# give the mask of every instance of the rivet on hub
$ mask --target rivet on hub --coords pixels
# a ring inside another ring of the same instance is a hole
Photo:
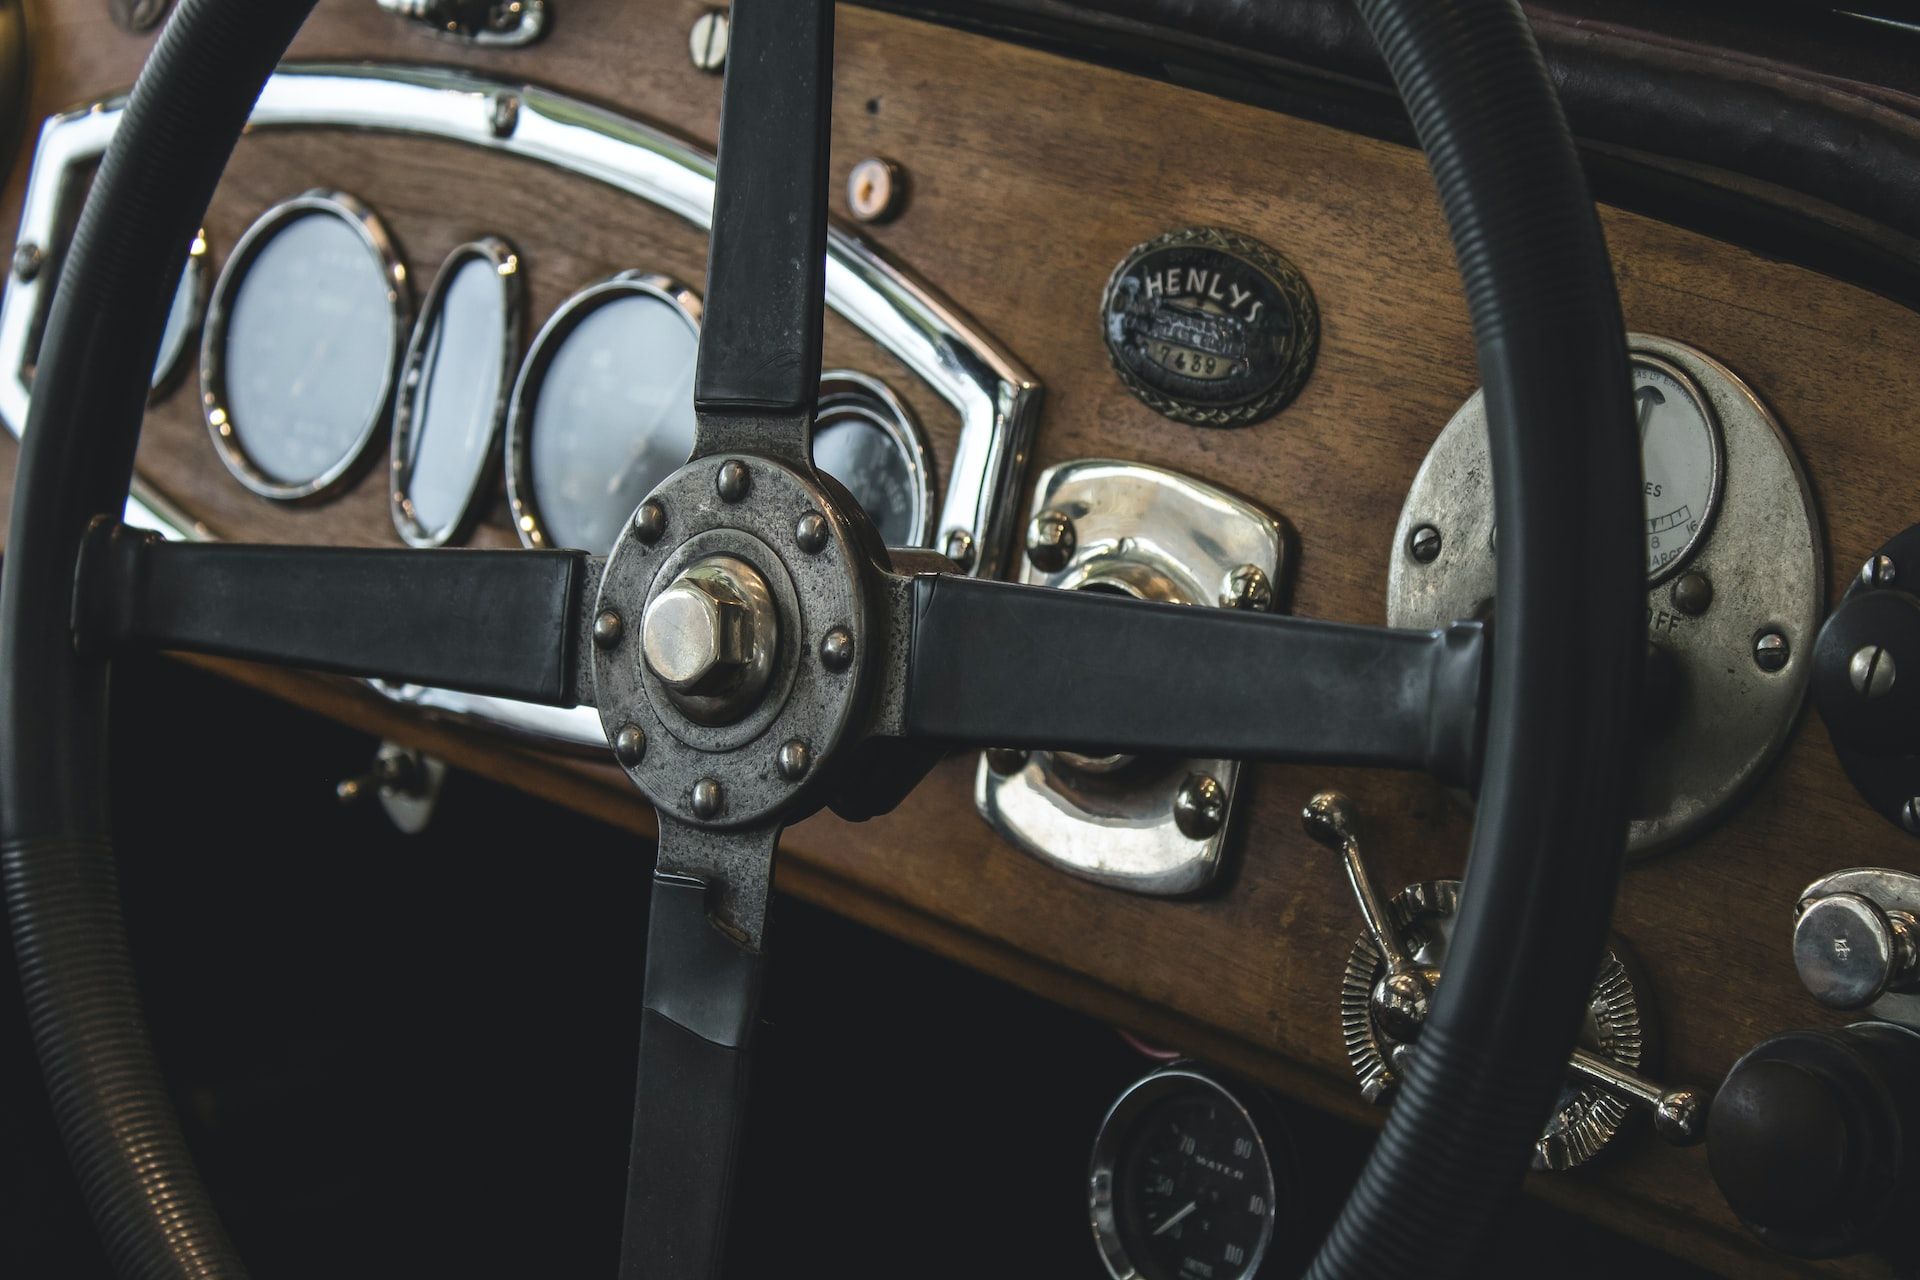
[[[854,639],[848,628],[838,626],[829,630],[822,639],[819,650],[821,661],[830,671],[845,671],[851,664],[854,652]]]
[[[702,819],[710,819],[718,815],[723,805],[723,790],[719,781],[713,778],[703,778],[695,782],[691,790],[691,806],[695,815]]]
[[[812,761],[811,753],[806,743],[798,739],[787,741],[777,752],[776,765],[781,777],[790,782],[796,782],[802,779],[810,769]]]
[[[1192,774],[1184,781],[1176,797],[1174,809],[1176,824],[1183,834],[1194,840],[1207,839],[1218,833],[1224,822],[1227,796],[1224,788],[1212,775]]]
[[[716,476],[716,491],[723,501],[734,503],[742,501],[748,494],[751,484],[751,476],[746,464],[736,459],[730,459],[721,465]]]
[[[644,757],[647,743],[645,732],[639,726],[630,723],[623,726],[616,735],[613,746],[616,757],[621,764],[630,768],[638,765]]]
[[[654,545],[664,533],[666,521],[664,507],[656,500],[648,499],[636,510],[633,520],[633,532],[640,542],[647,545]]]
[[[828,522],[819,512],[810,510],[800,517],[795,526],[795,539],[800,548],[808,554],[817,554],[826,547],[829,536]]]
[[[595,619],[592,629],[592,637],[596,646],[602,649],[609,649],[618,644],[623,633],[623,623],[619,614],[612,610],[601,611]]]

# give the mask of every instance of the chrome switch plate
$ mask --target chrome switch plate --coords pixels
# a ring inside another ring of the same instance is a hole
[[[1059,588],[1104,590],[1150,600],[1201,606],[1273,608],[1284,601],[1290,567],[1284,523],[1274,514],[1238,496],[1170,470],[1128,462],[1092,458],[1053,466],[1038,477],[1031,511],[1046,531],[1030,541],[1020,581]],[[988,823],[1015,846],[1069,873],[1117,888],[1150,895],[1187,895],[1207,888],[1219,870],[1237,796],[1240,765],[1228,759],[1090,758],[1067,753],[988,751],[978,763],[975,804]]]

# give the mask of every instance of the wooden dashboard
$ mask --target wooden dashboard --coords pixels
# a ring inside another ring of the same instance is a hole
[[[898,220],[858,232],[952,300],[1030,367],[1047,389],[1030,469],[1099,455],[1148,462],[1239,490],[1283,515],[1299,539],[1292,612],[1334,620],[1384,622],[1387,562],[1403,497],[1436,434],[1477,383],[1462,293],[1419,152],[1009,44],[849,7],[839,14],[832,165],[836,192],[860,158],[891,157],[910,175],[911,200]],[[1224,883],[1194,901],[1141,899],[1069,878],[1004,845],[974,811],[972,755],[946,762],[892,815],[857,826],[818,816],[788,833],[776,876],[779,888],[1342,1113],[1368,1117],[1346,1062],[1337,1010],[1341,969],[1360,924],[1338,866],[1300,831],[1299,809],[1313,791],[1338,785],[1364,806],[1375,873],[1388,888],[1460,872],[1471,816],[1448,791],[1421,776],[1269,766],[1251,772]],[[1802,454],[1818,505],[1834,598],[1866,556],[1914,518],[1908,477],[1920,468],[1920,419],[1912,393],[1920,317],[1873,294],[1632,213],[1605,212],[1629,328],[1691,342],[1744,376],[1773,409]],[[1790,911],[1803,885],[1846,865],[1916,866],[1911,840],[1868,810],[1845,781],[1819,719],[1804,713],[1784,757],[1729,821],[1697,842],[1633,866],[1617,903],[1616,930],[1646,969],[1663,1046],[1661,1078],[1711,1088],[1748,1046],[1782,1029],[1841,1022],[1805,997],[1789,957]],[[436,141],[321,129],[243,139],[207,223],[216,260],[267,206],[315,185],[347,188],[381,211],[423,283],[453,245],[490,231],[510,235],[524,254],[534,324],[585,283],[634,266],[702,280],[705,239],[682,221],[581,178]],[[1097,316],[1102,284],[1130,246],[1189,224],[1233,227],[1278,247],[1303,269],[1319,300],[1323,339],[1316,369],[1293,405],[1250,430],[1212,430],[1169,423],[1129,395],[1110,369]],[[551,38],[530,50],[469,51],[410,29],[366,0],[325,0],[295,46],[295,58],[453,64],[565,90],[712,147],[722,82],[690,66],[685,39],[699,0],[566,0]],[[1736,1224],[1708,1175],[1703,1149],[1673,1150],[1638,1130],[1590,1168],[1531,1179],[1536,1194],[1732,1274],[1887,1274],[1869,1259],[1806,1265],[1769,1252]],[[331,502],[296,509],[260,501],[219,465],[190,386],[154,404],[138,456],[145,482],[222,539],[398,545],[377,472]],[[613,766],[426,719],[350,683],[222,664],[235,677],[643,833],[651,812]],[[104,4],[30,3],[33,118],[125,88],[149,46],[109,22]],[[939,455],[950,456],[958,420],[850,325],[829,323],[827,359],[897,376]],[[471,540],[475,546],[517,545],[501,502]],[[14,157],[5,200],[16,217],[31,156],[30,140]],[[647,856],[639,839],[614,856]]]

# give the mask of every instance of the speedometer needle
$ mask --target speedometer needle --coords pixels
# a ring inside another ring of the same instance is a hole
[[[1182,1221],[1197,1209],[1197,1201],[1190,1201],[1187,1205],[1176,1212],[1151,1233],[1155,1237],[1160,1236]]]

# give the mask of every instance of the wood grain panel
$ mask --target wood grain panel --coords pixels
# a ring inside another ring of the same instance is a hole
[[[1048,388],[1035,465],[1101,454],[1171,466],[1240,490],[1282,512],[1300,534],[1295,612],[1358,622],[1383,622],[1388,545],[1401,500],[1432,438],[1477,381],[1461,294],[1424,166],[1415,152],[1038,53],[854,9],[841,11],[833,173],[876,153],[903,163],[913,186],[907,214],[869,236],[969,311],[1033,368]],[[1451,795],[1422,778],[1292,766],[1249,770],[1227,884],[1198,901],[1146,901],[1072,881],[1003,846],[972,813],[970,758],[943,764],[896,814],[857,827],[818,817],[791,832],[779,871],[780,887],[1348,1114],[1364,1114],[1345,1064],[1334,1007],[1341,964],[1359,923],[1337,869],[1298,829],[1299,806],[1320,786],[1341,785],[1366,807],[1371,862],[1386,886],[1460,872],[1471,819]],[[1605,213],[1630,326],[1694,342],[1751,380],[1797,440],[1816,490],[1836,580],[1916,514],[1909,493],[1920,455],[1910,392],[1920,318],[1880,298],[1635,215]],[[1788,912],[1802,885],[1843,865],[1920,866],[1911,842],[1855,801],[1817,720],[1806,720],[1781,763],[1731,821],[1693,846],[1635,867],[1622,890],[1615,924],[1647,968],[1665,1038],[1665,1078],[1710,1086],[1755,1040],[1790,1027],[1839,1023],[1802,995],[1787,953]],[[217,254],[269,202],[322,182],[354,190],[390,219],[421,285],[450,245],[484,230],[509,235],[527,255],[536,322],[578,284],[629,265],[700,279],[700,238],[662,215],[550,171],[441,144],[329,133],[253,137],[243,143],[210,219]],[[1259,236],[1299,262],[1320,298],[1324,346],[1299,400],[1273,421],[1242,432],[1177,427],[1135,402],[1109,372],[1095,317],[1102,282],[1127,247],[1175,226],[1214,223]],[[553,39],[533,53],[468,54],[404,29],[364,0],[326,0],[296,49],[301,56],[456,61],[562,87],[711,142],[719,83],[687,67],[683,36],[699,4],[566,0]],[[1702,1151],[1675,1152],[1639,1133],[1595,1168],[1531,1181],[1534,1192],[1738,1275],[1805,1273],[1749,1241],[1712,1188]],[[377,477],[332,504],[291,512],[240,491],[214,458],[188,392],[153,412],[140,464],[164,492],[229,537],[383,543],[394,539]],[[248,669],[235,673],[341,717],[429,746],[472,768],[645,831],[645,808],[610,767],[572,759],[538,759],[483,735],[424,723],[335,682]],[[85,5],[35,3],[36,104],[47,110],[127,81],[143,49]],[[829,355],[883,373],[913,395],[945,458],[953,420],[844,327],[833,328]],[[1858,1259],[1811,1268],[1830,1275],[1885,1275],[1879,1263]],[[480,540],[511,542],[497,515]]]

